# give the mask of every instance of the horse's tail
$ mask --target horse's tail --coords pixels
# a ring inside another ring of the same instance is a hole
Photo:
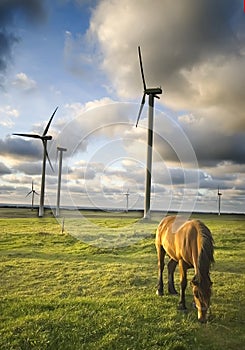
[[[201,232],[203,240],[203,250],[205,251],[210,262],[210,263],[214,263],[215,262],[214,257],[214,240],[212,236],[212,234],[208,227],[203,223],[201,221],[200,229],[201,227]]]
[[[205,224],[198,220],[199,232],[202,238],[202,248],[199,257],[199,263],[198,261],[199,269],[201,274],[205,273],[209,275],[209,271],[211,264],[215,263],[214,256],[214,241],[211,232]]]

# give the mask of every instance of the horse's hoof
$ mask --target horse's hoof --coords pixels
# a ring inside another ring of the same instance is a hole
[[[178,295],[178,292],[175,290],[170,290],[168,291],[170,295]]]
[[[207,323],[207,319],[198,319],[198,322],[202,324],[206,324]]]
[[[163,296],[163,291],[161,291],[157,290],[156,293],[156,295],[161,296]]]
[[[181,304],[179,304],[177,308],[178,310],[186,312],[187,310],[187,308]]]

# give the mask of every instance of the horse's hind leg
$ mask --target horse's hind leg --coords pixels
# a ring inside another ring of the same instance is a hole
[[[168,291],[169,293],[174,295],[178,294],[178,293],[175,288],[174,281],[174,272],[178,263],[175,260],[171,259],[170,259],[167,266],[168,266]]]
[[[164,248],[163,249],[162,245],[157,245],[156,248],[157,248],[158,262],[158,285],[157,294],[160,296],[162,296],[164,293],[163,276],[164,264],[165,253],[166,255]]]
[[[178,309],[181,310],[186,310],[185,296],[185,292],[187,284],[187,269],[188,267],[186,263],[181,259],[180,261],[179,259],[179,263],[180,281],[180,298],[179,305]]]

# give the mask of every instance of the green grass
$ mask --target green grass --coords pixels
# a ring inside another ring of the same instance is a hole
[[[130,229],[134,232],[127,237],[135,236],[134,225],[138,223],[137,232],[147,233],[144,239],[139,236],[133,245],[107,248],[96,245],[95,232],[86,232],[87,235],[92,235],[95,246],[89,245],[71,236],[66,232],[61,235],[61,228],[49,212],[44,219],[37,218],[35,213],[21,211],[9,211],[0,212],[0,281],[0,348],[4,350],[37,349],[43,350],[118,349],[126,350],[151,349],[179,350],[188,349],[213,350],[242,348],[245,342],[244,331],[245,298],[244,293],[244,251],[245,221],[243,216],[221,216],[203,215],[199,216],[212,230],[215,241],[215,258],[216,262],[211,271],[211,277],[214,282],[210,320],[206,325],[200,325],[197,321],[197,311],[191,308],[192,297],[190,286],[187,290],[188,314],[177,311],[178,298],[167,295],[160,298],[155,295],[157,280],[157,261],[154,243],[154,235],[157,224],[157,219],[150,223],[139,223],[137,216],[114,216],[109,214],[91,215],[89,220],[98,228],[103,228],[104,233],[121,228],[129,233]],[[81,220],[80,231],[91,229],[91,226]],[[194,272],[190,270],[189,277]]]

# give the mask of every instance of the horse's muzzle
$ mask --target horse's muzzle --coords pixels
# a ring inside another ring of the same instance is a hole
[[[204,308],[205,307],[201,308],[198,308],[198,321],[203,324],[207,322],[207,314],[208,308]]]

